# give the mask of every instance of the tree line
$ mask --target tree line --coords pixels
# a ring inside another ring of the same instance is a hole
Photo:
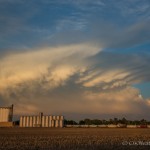
[[[127,119],[123,117],[124,118],[120,119],[116,118],[107,120],[103,119],[104,120],[94,119],[89,119],[87,118],[83,120],[81,120],[78,122],[77,122],[73,120],[66,120],[65,118],[64,123],[66,125],[100,125],[104,124],[102,125],[115,124],[113,125],[121,124],[136,125],[146,125],[150,124],[150,121],[144,120],[146,119],[136,120],[127,120]]]

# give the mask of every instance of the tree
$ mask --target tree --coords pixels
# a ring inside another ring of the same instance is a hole
[[[102,121],[102,125],[103,124],[107,125],[108,124],[108,120],[107,122],[104,118]]]
[[[134,120],[134,122],[133,120],[134,124],[139,125],[142,123],[138,120]]]
[[[80,120],[79,123],[81,125],[85,125],[85,121],[84,120]]]
[[[109,124],[113,124],[113,119],[109,119]]]
[[[122,124],[127,124],[127,121],[125,117],[123,117],[121,121]]]
[[[114,118],[114,122],[113,120],[114,124],[118,124],[118,118]]]
[[[92,120],[92,124],[97,125],[98,125],[102,124],[102,121],[97,119],[93,119],[95,120]]]
[[[78,125],[76,124],[78,123],[73,120],[64,120],[64,124],[67,125]]]
[[[84,119],[85,124],[87,125],[91,125],[92,124],[90,119]]]
[[[141,119],[143,120],[140,120],[140,124],[144,125],[148,123],[147,122],[145,119]]]

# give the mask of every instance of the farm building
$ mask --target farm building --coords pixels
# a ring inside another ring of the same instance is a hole
[[[9,106],[11,107],[0,107],[0,127],[8,127],[13,126],[12,117],[13,119],[13,105]]]
[[[57,116],[47,115],[43,115],[43,113],[39,113],[39,115],[37,116],[21,116],[20,119],[20,127],[63,127],[64,125],[64,116]]]

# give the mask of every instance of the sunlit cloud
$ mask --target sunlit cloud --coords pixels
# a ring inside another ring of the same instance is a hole
[[[106,72],[99,72],[99,74],[90,80],[89,81],[85,81],[83,85],[86,87],[91,87],[99,85],[101,83],[105,83],[103,82],[108,83],[110,83],[114,81],[116,82],[112,84],[112,88],[116,86],[116,87],[122,84],[126,84],[126,82],[124,81],[121,82],[120,80],[124,79],[125,77],[129,75],[130,74],[125,71],[121,70],[118,69],[118,70],[109,71],[109,70]],[[85,78],[81,79],[81,81],[86,79],[83,79]],[[109,88],[111,88],[110,85]],[[106,88],[105,86],[104,88]]]
[[[16,112],[18,114],[22,112],[22,114],[29,113],[35,113],[38,111],[43,111],[43,107],[46,113],[75,113],[77,109],[79,113],[84,114],[89,113],[104,114],[105,110],[108,110],[106,114],[141,114],[142,115],[149,111],[149,101],[142,98],[139,90],[132,87],[132,83],[136,83],[149,79],[144,75],[149,74],[149,70],[146,70],[148,66],[142,67],[144,65],[137,67],[145,57],[139,56],[133,57],[135,56],[130,57],[123,55],[119,55],[118,60],[114,61],[113,54],[104,52],[98,47],[86,43],[76,45],[52,47],[45,47],[28,51],[18,52],[10,54],[6,54],[0,61],[1,69],[0,79],[1,77],[0,88],[0,97],[3,102],[4,103],[8,104],[13,102],[18,108]],[[123,63],[121,62],[128,57],[128,62]],[[143,78],[141,78],[141,73],[144,73]],[[49,111],[49,106],[54,106],[50,109]],[[132,67],[129,65],[132,61]],[[107,58],[110,58],[107,63]],[[114,62],[110,64],[108,62]],[[110,67],[104,67],[108,65]],[[139,72],[138,75],[135,73]]]
[[[84,62],[82,60],[90,56],[94,55],[100,51],[101,51],[100,48],[85,43],[85,44],[74,45],[66,46],[53,47],[43,48],[35,50],[24,52],[13,54],[11,54],[1,59],[0,63],[1,65],[1,80],[0,87],[1,89],[6,87],[10,85],[13,85],[18,84],[22,82],[36,79],[40,78],[43,75],[47,75],[46,80],[48,81],[57,82],[62,81],[62,82],[68,78],[70,76],[77,70],[82,69],[82,66],[79,66],[80,62]],[[71,59],[73,60],[69,63],[68,63]]]

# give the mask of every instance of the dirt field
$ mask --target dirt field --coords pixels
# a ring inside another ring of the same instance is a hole
[[[0,150],[34,150],[87,150],[120,149],[125,149],[123,150],[130,149],[141,149],[145,150],[146,149],[150,149],[150,129],[129,129],[125,128],[119,129],[120,128],[113,129],[103,128],[105,129],[99,128],[0,128]]]

